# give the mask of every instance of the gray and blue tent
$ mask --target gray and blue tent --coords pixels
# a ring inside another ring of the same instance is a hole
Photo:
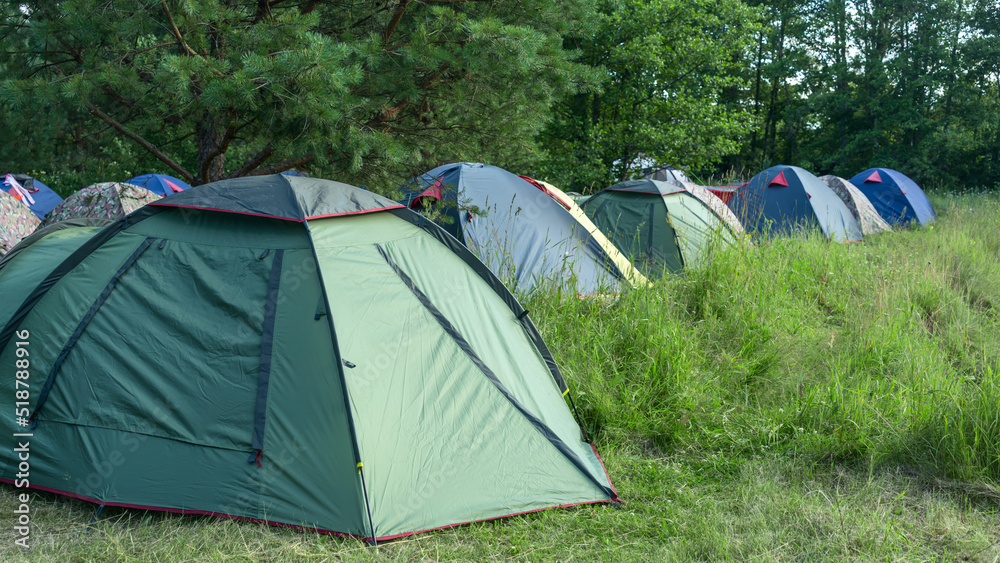
[[[64,228],[60,222],[27,238],[0,262],[0,353],[0,386],[30,390],[17,399],[14,392],[0,394],[0,408],[10,414],[0,421],[0,480],[11,483],[19,472],[18,433],[31,432],[30,486],[108,505],[225,516],[373,539],[389,539],[421,531],[564,505],[613,502],[617,497],[595,449],[586,442],[566,400],[567,384],[528,315],[508,290],[464,247],[437,226],[395,202],[366,191],[327,180],[273,175],[213,182],[164,198],[109,224]]]
[[[540,285],[571,281],[577,293],[584,295],[619,291],[623,284],[636,284],[633,271],[623,271],[610,255],[617,249],[607,249],[557,201],[521,177],[495,166],[463,162],[440,166],[403,185],[404,203],[412,209],[430,211],[443,228],[464,244],[513,290],[528,293]]]
[[[880,216],[891,225],[905,225],[915,220],[924,226],[937,218],[928,198],[916,183],[905,175],[895,170],[884,168],[871,168],[854,176],[850,182],[866,196]]]
[[[748,234],[763,239],[818,227],[827,238],[841,242],[861,241],[864,237],[860,224],[839,196],[824,182],[804,169],[795,166],[777,165],[760,172],[744,185],[739,187],[727,203],[742,223]]]

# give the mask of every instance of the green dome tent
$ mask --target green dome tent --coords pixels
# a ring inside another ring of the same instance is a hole
[[[665,270],[677,273],[687,264],[695,264],[702,260],[713,243],[732,244],[736,239],[738,221],[719,215],[707,201],[715,197],[708,193],[695,194],[696,188],[677,183],[647,179],[637,179],[615,184],[587,199],[581,206],[589,217],[626,256],[647,276],[658,276]]]
[[[1,365],[14,366],[19,348],[30,351],[29,405],[15,405],[14,392],[4,394],[0,407],[31,422],[24,428],[12,416],[4,417],[0,478],[11,483],[18,471],[16,433],[31,432],[31,486],[110,505],[228,516],[372,539],[389,539],[425,530],[563,505],[610,502],[617,498],[595,449],[586,442],[563,397],[568,392],[562,376],[525,310],[485,267],[443,230],[392,201],[347,185],[319,179],[276,175],[218,181],[165,198],[101,229],[69,227],[34,239],[0,268],[0,356]],[[14,390],[15,370],[0,371],[4,386]]]

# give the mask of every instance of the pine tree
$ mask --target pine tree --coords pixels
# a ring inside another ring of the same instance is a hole
[[[314,173],[383,188],[449,159],[477,158],[501,163],[506,159],[520,159],[534,150],[531,140],[546,118],[551,100],[571,92],[592,77],[562,46],[562,35],[580,31],[590,7],[580,0],[524,0],[517,2],[483,2],[472,0],[369,0],[350,2],[264,0],[28,0],[5,13],[0,99],[14,113],[33,113],[48,107],[61,113],[63,122],[78,121],[83,129],[74,166],[94,169],[96,161],[125,157],[196,184],[228,177],[272,173],[305,166]],[[56,135],[63,145],[71,144],[72,131],[63,129]],[[36,162],[35,167],[51,166],[53,162]]]

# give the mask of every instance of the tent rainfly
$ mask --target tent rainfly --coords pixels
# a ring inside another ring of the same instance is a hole
[[[760,172],[734,194],[728,204],[743,224],[748,233],[759,238],[768,238],[776,235],[789,234],[800,229],[819,228],[826,237],[841,242],[861,241],[863,237],[861,226],[841,199],[821,180],[804,169],[795,166],[777,165]]]
[[[936,215],[928,198],[918,185],[904,174],[888,168],[871,168],[854,176],[850,182],[867,197],[880,216],[890,225],[905,225],[915,221],[925,225],[936,219]]]
[[[130,184],[145,188],[150,191],[160,196],[166,196],[184,191],[191,188],[189,184],[177,178],[163,174],[153,173],[146,173],[133,178],[126,182]]]
[[[49,213],[42,222],[43,226],[70,219],[88,217],[110,219],[116,219],[129,214],[145,205],[160,200],[160,196],[144,188],[127,183],[107,182],[91,185],[74,192]]]
[[[528,294],[538,286],[550,283],[561,284],[571,280],[577,293],[586,295],[619,291],[622,284],[634,285],[642,282],[630,270],[622,271],[608,252],[563,206],[522,178],[496,166],[464,162],[440,166],[413,180],[402,188],[404,195],[403,203],[411,208],[431,211],[441,226],[463,243],[513,290]]]
[[[680,183],[643,179],[637,179],[615,184],[590,197],[582,206],[586,214],[633,263],[648,276],[661,276],[664,271],[679,272],[685,264],[692,265],[703,259],[713,243],[732,244],[736,239],[733,223],[716,213],[708,198],[717,199],[709,193]]]
[[[272,175],[219,181],[164,198],[102,228],[64,228],[36,238],[0,266],[0,365],[13,366],[30,352],[23,371],[0,370],[3,385],[13,390],[15,377],[30,384],[27,405],[15,404],[14,392],[0,395],[0,408],[28,421],[30,431],[10,415],[1,421],[0,478],[10,483],[18,473],[17,432],[31,431],[31,486],[109,505],[234,517],[376,540],[557,506],[613,502],[618,499],[594,447],[587,443],[565,399],[567,385],[525,309],[471,253],[436,225],[394,202],[367,191],[321,179]]]
[[[632,284],[637,287],[647,285],[648,281],[615,246],[607,237],[587,216],[574,198],[549,183],[526,176],[519,176],[548,195],[568,211],[573,217],[602,247],[618,269],[623,272]]]
[[[846,179],[831,174],[820,177],[841,199],[861,226],[864,235],[868,235],[883,231],[890,231],[891,227],[878,213],[865,195]]]
[[[55,191],[33,177],[21,174],[6,174],[1,185],[2,189],[29,207],[39,220],[41,219],[63,200]]]
[[[668,165],[655,168],[643,169],[643,178],[652,180],[677,182],[681,183],[690,181],[684,171]]]

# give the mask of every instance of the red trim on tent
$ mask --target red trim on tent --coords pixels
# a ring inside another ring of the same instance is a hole
[[[787,187],[788,185],[787,181],[783,172],[782,172],[773,179],[768,183],[768,187],[776,184],[782,186]]]
[[[593,444],[587,444],[590,445],[602,468],[608,481],[608,484],[612,491],[614,496],[611,500],[614,502],[621,502],[616,489],[610,480],[610,476],[599,453],[596,448]]]
[[[867,177],[864,182],[882,183],[882,180],[878,171],[879,170],[874,170],[872,174]]]
[[[437,178],[433,184],[418,196],[415,199],[426,197],[432,197],[438,200],[442,200],[441,187],[441,178]]]
[[[353,538],[365,541],[369,540],[371,536],[363,536],[341,532],[279,522],[210,511],[181,509],[102,501],[82,495],[40,485],[29,485],[29,488],[62,495],[100,505],[143,510],[150,510],[189,515],[204,515],[265,524],[330,535]],[[13,485],[14,481],[0,477],[0,482]]]
[[[142,510],[151,510],[182,514],[205,515],[255,523],[260,523],[329,535],[354,538],[364,541],[370,540],[371,536],[363,536],[330,530],[309,527],[255,518],[201,510],[191,510],[102,501],[90,497],[39,485],[30,485],[29,488],[63,495],[100,505],[121,507]],[[607,504],[619,502],[617,498],[611,500],[593,501],[558,505],[470,521],[451,524],[433,528],[374,538],[378,541],[387,541],[421,533],[445,529],[480,522],[488,521],[538,512],[554,508],[564,508],[594,504]],[[14,481],[0,477],[0,481],[14,486]]]
[[[530,177],[522,175],[518,175],[518,176],[546,194],[566,209],[571,210],[571,205],[564,201],[538,181]]]
[[[442,177],[439,177],[426,189],[421,193],[412,199],[409,206],[410,209],[417,209],[418,204],[422,206],[421,200],[426,197],[432,198],[438,201],[442,201],[442,195],[441,191],[442,183]]]

